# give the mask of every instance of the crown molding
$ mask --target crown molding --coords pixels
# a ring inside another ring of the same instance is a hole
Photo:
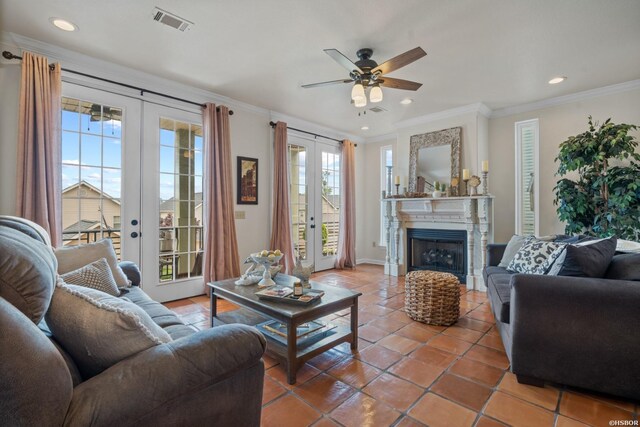
[[[484,104],[482,102],[471,104],[421,116],[398,122],[393,125],[395,129],[400,129],[409,128],[415,126],[434,122],[467,114],[472,113],[480,114],[486,117],[490,117],[491,113],[491,109]]]
[[[489,118],[499,118],[532,111],[570,103],[597,97],[630,91],[640,89],[640,79],[630,81],[597,88],[575,93],[542,100],[510,107],[494,110]]]

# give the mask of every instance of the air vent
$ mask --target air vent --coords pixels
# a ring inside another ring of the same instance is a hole
[[[377,107],[370,108],[369,111],[376,113],[378,113],[389,111],[381,107],[375,106]]]
[[[156,21],[181,31],[184,32],[189,30],[194,23],[186,20],[185,19],[157,7],[155,7],[153,13],[153,19]]]

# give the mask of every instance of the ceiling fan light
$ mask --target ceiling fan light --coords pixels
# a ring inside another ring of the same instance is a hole
[[[355,83],[352,89],[351,96],[352,100],[356,103],[358,99],[365,99],[365,106],[366,104],[366,98],[365,94],[364,87],[360,82],[356,82],[358,83]]]
[[[378,85],[376,85],[371,88],[370,92],[369,97],[370,102],[374,103],[381,102],[383,99],[383,93],[381,89]]]
[[[355,107],[359,108],[364,107],[368,104],[367,103],[366,97],[362,97],[354,100],[354,103]]]

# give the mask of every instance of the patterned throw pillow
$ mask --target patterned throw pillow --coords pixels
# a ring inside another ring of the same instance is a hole
[[[102,258],[94,262],[85,266],[62,275],[61,276],[65,283],[69,284],[78,285],[98,290],[114,296],[119,296],[120,292],[111,271],[110,267],[105,258]]]
[[[520,248],[507,268],[510,271],[526,274],[545,274],[564,250],[566,244],[558,242],[542,241],[534,239],[530,239]]]

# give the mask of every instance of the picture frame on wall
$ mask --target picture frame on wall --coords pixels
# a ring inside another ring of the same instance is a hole
[[[258,159],[238,156],[237,159],[237,204],[252,205],[258,205]]]

